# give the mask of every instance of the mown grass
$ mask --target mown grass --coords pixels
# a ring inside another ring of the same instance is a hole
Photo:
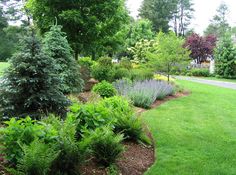
[[[0,75],[1,77],[4,71],[5,70],[9,67],[9,63],[5,62],[0,62]]]
[[[155,109],[148,111],[142,115],[150,128],[154,138],[156,151],[156,162],[145,175],[236,175],[236,91],[228,89],[190,82],[184,81],[180,81],[184,86],[193,92],[190,96],[174,100],[166,103]]]

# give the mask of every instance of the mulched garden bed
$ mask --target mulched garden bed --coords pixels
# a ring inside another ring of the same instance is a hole
[[[154,153],[154,149],[153,147],[149,147],[139,144],[132,142],[125,142],[124,144],[125,148],[125,152],[121,155],[121,157],[116,164],[118,168],[119,174],[120,175],[141,175],[148,170],[149,167],[153,164],[155,160]],[[84,175],[107,175],[109,170],[103,167],[98,167],[94,159],[91,159],[88,163],[81,168],[81,174]]]

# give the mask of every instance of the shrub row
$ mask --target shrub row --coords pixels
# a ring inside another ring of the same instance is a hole
[[[112,82],[116,80],[124,78],[128,78],[132,80],[141,80],[152,79],[154,74],[152,70],[144,68],[136,68],[132,69],[132,67],[131,62],[127,60],[123,60],[118,64],[112,64],[112,59],[107,57],[103,57],[98,60],[97,64],[94,64],[92,68],[92,76],[96,79],[100,81],[107,80],[105,81]]]

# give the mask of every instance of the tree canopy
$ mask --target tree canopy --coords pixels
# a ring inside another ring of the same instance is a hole
[[[57,18],[58,24],[63,26],[63,31],[67,33],[68,39],[72,47],[75,52],[75,56],[77,59],[78,54],[91,55],[95,58],[96,54],[104,50],[105,40],[109,40],[113,36],[120,30],[124,23],[126,23],[129,19],[127,11],[124,4],[124,0],[117,0],[109,1],[111,0],[97,1],[86,1],[82,0],[74,1],[68,1],[60,0],[56,1],[40,0],[29,0],[27,3],[27,7],[30,11],[33,17],[34,22],[42,33],[46,32],[55,21],[55,18]]]

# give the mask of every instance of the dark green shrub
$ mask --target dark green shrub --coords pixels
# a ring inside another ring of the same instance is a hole
[[[71,47],[70,46],[66,38],[66,34],[60,30],[63,27],[54,25],[50,29],[50,31],[45,34],[45,37],[43,41],[43,48],[46,53],[50,55],[49,56],[53,58],[58,66],[57,67],[57,74],[61,79],[61,91],[66,94],[70,93],[81,92],[83,87],[83,80],[79,77],[81,77],[80,72],[80,68],[73,56]]]
[[[191,69],[189,73],[191,74],[189,75],[196,76],[209,77],[210,76],[209,69],[205,69],[201,68],[202,69],[198,68],[200,69],[196,68],[193,68],[195,69]]]
[[[0,85],[0,113],[6,118],[15,117],[20,117],[29,115],[32,117],[38,117],[42,114],[55,113],[61,115],[66,114],[66,109],[70,102],[66,98],[61,91],[60,78],[56,73],[56,69],[59,65],[55,61],[55,60],[47,55],[42,51],[41,46],[38,40],[33,33],[28,35],[22,42],[20,51],[11,58],[10,62],[10,66],[8,70],[4,76],[2,81]]]
[[[99,128],[101,129],[97,129],[93,132],[91,134],[92,139],[91,140],[91,146],[92,152],[94,156],[100,164],[107,167],[108,166],[114,163],[118,159],[120,155],[124,150],[124,148],[121,142],[123,141],[123,135],[117,134],[119,135],[115,135],[109,128]]]
[[[154,71],[149,69],[145,69],[141,68],[143,69],[132,69],[131,72],[131,80],[146,80],[153,79],[154,73]]]
[[[98,94],[102,97],[104,98],[106,97],[110,97],[115,96],[117,92],[113,85],[105,81],[101,81],[103,82],[97,84],[93,87],[92,91]]]
[[[112,58],[108,57],[102,57],[98,59],[98,64],[105,67],[110,68],[113,66],[112,63]]]
[[[112,59],[108,57],[103,57],[99,59],[97,64],[95,64],[92,68],[92,75],[96,80],[101,81],[105,80],[108,81],[112,81],[112,72],[113,70]]]
[[[23,157],[19,159],[16,170],[12,169],[10,169],[10,173],[14,175],[46,175],[48,174],[53,161],[55,160],[58,155],[58,152],[50,145],[44,143],[38,140],[34,140],[30,145],[24,145],[22,146],[23,152]]]
[[[89,104],[81,105],[75,104],[69,109],[71,109],[71,113],[67,114],[70,116],[74,116],[78,122],[77,125],[77,137],[80,138],[84,136],[84,134],[88,132],[89,131],[95,130],[97,128],[109,125],[112,125],[114,122],[114,118],[113,118],[110,110],[103,105],[99,103],[95,103],[93,104]]]

